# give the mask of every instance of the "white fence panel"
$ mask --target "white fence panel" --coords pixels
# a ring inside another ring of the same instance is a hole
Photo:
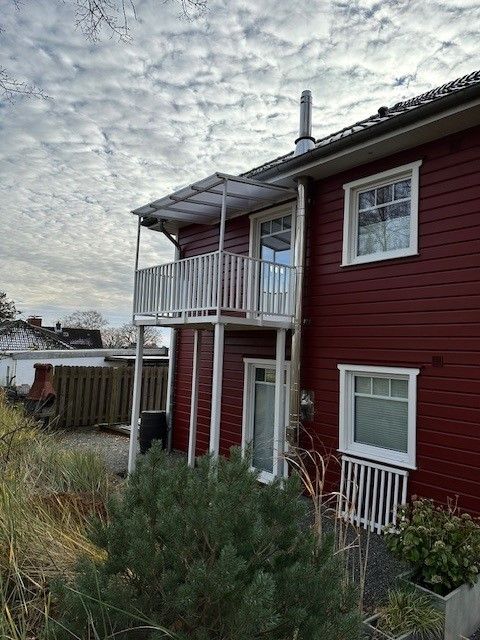
[[[408,476],[409,471],[347,456],[342,456],[342,463],[340,489],[337,507],[337,514],[347,521],[380,534],[384,527],[390,524],[396,524],[398,507],[406,503]]]

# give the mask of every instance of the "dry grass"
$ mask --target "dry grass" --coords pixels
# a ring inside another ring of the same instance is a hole
[[[9,406],[0,394],[0,638],[7,640],[34,640],[40,636],[50,613],[49,583],[58,575],[69,577],[80,554],[98,558],[100,553],[86,537],[92,514],[105,517],[105,502],[111,487],[110,479],[103,463],[93,453],[64,450],[52,434],[44,432],[18,408]]]
[[[334,548],[336,553],[342,557],[346,588],[351,586],[357,589],[359,609],[362,613],[369,554],[370,531],[366,531],[366,544],[364,549],[361,543],[361,529],[356,525],[353,517],[342,517],[338,511],[339,497],[344,504],[347,498],[336,491],[328,490],[326,480],[328,468],[332,466],[341,468],[341,462],[331,451],[326,449],[321,441],[303,429],[302,436],[303,446],[290,446],[286,458],[290,467],[299,475],[305,493],[311,502],[313,510],[313,528],[320,547],[324,536],[324,520],[328,519],[333,521]],[[356,507],[354,502],[347,506],[347,512],[352,515]],[[353,496],[357,495],[358,491],[355,486],[351,492]]]

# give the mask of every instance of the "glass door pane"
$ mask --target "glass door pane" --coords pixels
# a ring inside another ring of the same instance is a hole
[[[259,287],[259,302],[260,310],[270,314],[281,313],[285,297],[288,293],[289,285],[288,270],[283,267],[292,265],[291,228],[292,221],[291,214],[263,222],[260,228],[260,257],[262,262]]]
[[[255,387],[254,412],[253,421],[252,466],[260,471],[273,472],[273,446],[274,430],[275,384],[263,381],[255,380]],[[256,372],[261,374],[261,370]]]

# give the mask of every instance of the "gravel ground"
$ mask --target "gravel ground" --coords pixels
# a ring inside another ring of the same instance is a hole
[[[125,476],[127,471],[128,461],[129,438],[125,435],[102,430],[96,427],[84,427],[82,428],[77,428],[62,432],[58,437],[69,447],[78,447],[92,450],[99,454],[105,461],[108,468],[114,473],[121,476]]]
[[[407,570],[407,565],[395,559],[387,549],[383,537],[376,534],[368,534],[362,528],[361,533],[361,541],[362,557],[365,557],[367,545],[368,545],[368,557],[364,598],[364,607],[366,611],[372,611],[377,603],[384,598],[388,589],[395,585],[398,575]],[[129,440],[127,435],[101,430],[96,427],[85,427],[63,432],[59,436],[67,446],[91,449],[98,453],[112,472],[123,477],[127,472]],[[324,525],[326,531],[332,530],[333,524],[331,519],[326,519]],[[472,640],[480,640],[480,629],[469,639]],[[353,565],[359,565],[353,559]]]

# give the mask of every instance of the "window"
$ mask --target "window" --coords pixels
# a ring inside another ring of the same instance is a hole
[[[350,365],[339,365],[340,377],[339,438],[339,448],[344,453],[357,455],[378,462],[389,463],[408,468],[415,468],[416,414],[416,380],[419,369],[392,368]]]
[[[420,161],[356,181],[345,184],[344,219],[343,266],[417,254],[418,248],[418,190]]]

